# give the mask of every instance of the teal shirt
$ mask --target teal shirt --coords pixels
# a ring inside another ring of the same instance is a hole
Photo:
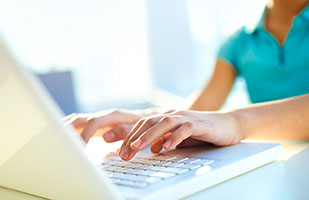
[[[264,13],[259,22],[252,28],[244,27],[239,30],[226,41],[220,49],[217,57],[229,63],[236,69],[238,76],[244,77],[251,102],[255,103],[268,101],[291,97],[309,93],[309,5],[300,13],[300,15],[294,18],[293,25],[283,46],[280,46],[275,38],[265,29],[264,24],[265,9]]]

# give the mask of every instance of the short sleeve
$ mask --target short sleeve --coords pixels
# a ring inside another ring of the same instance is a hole
[[[239,51],[241,43],[242,38],[242,34],[244,30],[243,28],[237,31],[225,40],[220,47],[216,58],[221,59],[229,63],[230,64],[239,72],[238,64],[239,56]]]

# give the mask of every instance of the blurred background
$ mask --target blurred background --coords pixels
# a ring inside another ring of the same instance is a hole
[[[236,30],[242,26],[253,23],[258,19],[266,3],[266,0],[132,0],[29,0],[0,0],[0,32],[23,65],[38,76],[66,114],[74,112],[91,112],[108,108],[125,108],[132,109],[156,106],[171,107],[181,107],[187,104],[189,96],[199,91],[207,81],[212,72],[217,51],[224,40]],[[229,108],[239,107],[248,104],[248,99],[245,89],[244,80],[238,79],[224,107]]]

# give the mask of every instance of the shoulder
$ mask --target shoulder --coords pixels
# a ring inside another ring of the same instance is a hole
[[[238,29],[233,33],[229,36],[223,40],[219,48],[219,55],[225,54],[229,53],[228,54],[235,52],[240,49],[247,39],[249,34],[248,33],[245,27],[242,27]]]
[[[248,31],[247,27],[243,26],[245,27],[242,27],[236,30],[235,32],[225,39],[225,41],[221,44],[224,45],[227,43],[234,43],[235,45],[239,43],[242,45],[242,43],[250,38],[252,34],[250,31]]]
[[[232,65],[238,71],[239,60],[242,53],[248,46],[250,42],[249,42],[251,35],[247,30],[246,27],[241,27],[223,41],[223,42],[220,46],[217,56],[217,58],[225,61]]]

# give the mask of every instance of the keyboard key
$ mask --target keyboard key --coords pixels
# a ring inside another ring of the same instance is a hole
[[[167,168],[160,166],[152,166],[154,167],[150,170],[155,171],[161,171]]]
[[[112,165],[117,162],[119,161],[111,160],[104,160],[102,163],[102,165]]]
[[[106,165],[100,168],[105,171],[106,171],[110,170],[111,172],[111,170],[113,167],[114,166]]]
[[[144,181],[146,177],[147,178],[146,176],[141,176],[130,174],[124,174],[121,179],[129,180],[134,181]]]
[[[127,173],[130,174],[140,175],[145,176],[150,176],[148,175],[152,174],[156,172],[154,171],[140,170],[138,169],[128,169]]]
[[[184,164],[186,165],[179,166],[179,168],[190,169],[191,170],[196,169],[200,167],[201,167],[201,165],[193,164]]]
[[[143,187],[147,186],[147,183],[145,182],[139,182],[127,180],[120,179],[114,178],[112,178],[112,180],[115,184],[127,186],[140,188]]]
[[[113,161],[115,162],[110,165],[121,167],[125,167],[129,164],[124,162],[118,161]]]
[[[153,165],[149,165],[141,164],[139,165],[134,167],[130,167],[128,168],[143,170],[150,169],[154,166]]]
[[[122,173],[124,173],[128,170],[125,168],[120,167],[116,166],[114,166],[110,168],[109,171],[112,171]]]
[[[121,157],[119,156],[112,156],[105,158],[104,162],[106,160],[115,160],[122,161]]]
[[[136,168],[140,169],[146,167],[142,164],[132,163],[126,163],[125,167],[128,168]]]
[[[154,165],[161,162],[159,161],[161,160],[154,160],[150,159],[152,160],[145,160],[144,159],[143,164]]]
[[[161,167],[154,167],[153,170],[158,171],[172,173],[181,174],[189,170],[187,169],[181,168],[167,167],[163,167],[159,166]]]
[[[179,162],[187,164],[191,164],[199,161],[202,159],[196,158],[188,158],[178,161]]]
[[[154,160],[165,161],[169,161],[173,160],[177,158],[177,156],[170,156],[162,155],[158,155],[150,158]]]
[[[195,164],[206,165],[210,164],[214,162],[214,160],[208,159],[202,159],[199,161],[193,163]]]
[[[135,156],[132,160],[131,160],[128,162],[135,163],[142,163],[147,160],[149,159],[140,158]]]
[[[126,175],[122,173],[120,173],[114,172],[116,173],[109,174],[109,178],[113,178],[124,179]]]
[[[171,173],[181,174],[188,171],[188,169],[178,168],[166,167],[168,168],[161,168],[159,171]]]
[[[145,166],[143,169],[146,170],[157,171],[154,169],[158,166],[150,165]]]
[[[180,166],[183,166],[184,164],[185,163],[181,163],[175,162],[171,164],[167,167],[176,167],[176,168]]]
[[[160,161],[160,162],[153,164],[156,166],[168,166],[172,164],[174,162],[164,161]]]
[[[135,156],[131,161],[128,162],[139,163],[143,163],[141,164],[156,162],[160,162],[160,160],[156,160],[151,158],[146,159],[148,158],[136,158],[135,160]]]
[[[190,158],[184,157],[182,158],[181,158],[173,160],[171,161],[178,162],[182,162],[185,163],[183,162],[189,159]]]
[[[124,178],[123,179],[135,181],[146,182],[150,184],[153,183],[163,180],[160,178],[156,177],[140,176],[130,175],[132,176],[128,176]]]
[[[164,179],[172,177],[176,175],[177,174],[172,173],[162,172],[156,172],[152,174],[150,174],[150,176],[155,177],[161,178]]]
[[[149,176],[157,172],[155,171],[144,170],[144,171],[140,173],[140,175]]]
[[[167,161],[176,162],[183,161],[187,159],[188,159],[188,157],[182,156],[175,156],[171,158]]]
[[[162,180],[161,178],[153,177],[147,177],[147,179],[145,181],[150,184],[158,182]]]

